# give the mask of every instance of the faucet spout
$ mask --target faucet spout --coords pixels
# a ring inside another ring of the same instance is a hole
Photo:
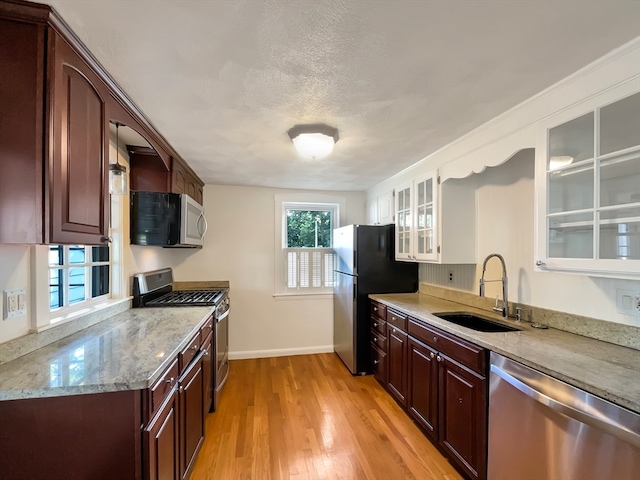
[[[502,288],[503,302],[502,307],[494,306],[493,309],[502,313],[502,317],[507,317],[509,312],[508,305],[508,281],[505,261],[501,254],[493,253],[487,256],[484,260],[482,270],[482,275],[480,281],[479,296],[485,296],[485,282],[502,281]],[[494,257],[496,257],[500,260],[502,268],[502,276],[501,280],[485,280],[486,266],[489,260]]]

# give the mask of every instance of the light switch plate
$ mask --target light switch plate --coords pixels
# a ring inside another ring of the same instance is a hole
[[[640,317],[640,291],[621,289],[616,289],[616,301],[617,311],[622,314]]]
[[[4,317],[5,320],[26,315],[26,288],[5,290],[3,293]]]

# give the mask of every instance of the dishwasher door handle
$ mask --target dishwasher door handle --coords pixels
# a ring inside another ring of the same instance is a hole
[[[628,429],[623,425],[613,422],[606,417],[598,418],[582,410],[573,407],[557,400],[537,390],[521,380],[503,370],[496,365],[491,364],[491,372],[495,374],[526,395],[538,402],[552,409],[573,419],[606,432],[628,443],[640,448],[640,434]]]

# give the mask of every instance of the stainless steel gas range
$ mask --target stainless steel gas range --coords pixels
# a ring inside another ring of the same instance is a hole
[[[211,380],[213,401],[211,411],[215,411],[219,402],[220,393],[227,379],[229,371],[228,356],[228,338],[229,330],[228,326],[230,309],[230,305],[227,290],[219,289],[174,290],[174,282],[172,269],[167,268],[158,270],[136,274],[133,278],[133,308],[158,307],[211,306],[215,306],[214,317],[213,352],[212,358],[215,363],[211,369],[213,377]]]

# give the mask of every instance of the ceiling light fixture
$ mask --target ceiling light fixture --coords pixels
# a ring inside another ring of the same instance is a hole
[[[339,138],[337,129],[333,127],[323,124],[310,124],[308,125],[296,125],[287,132],[292,141],[297,152],[303,158],[313,160],[318,160],[327,157],[333,150],[335,144]]]
[[[126,166],[119,164],[119,128],[122,124],[114,122],[116,129],[116,164],[109,164],[109,193],[117,195],[127,195],[127,177]]]

